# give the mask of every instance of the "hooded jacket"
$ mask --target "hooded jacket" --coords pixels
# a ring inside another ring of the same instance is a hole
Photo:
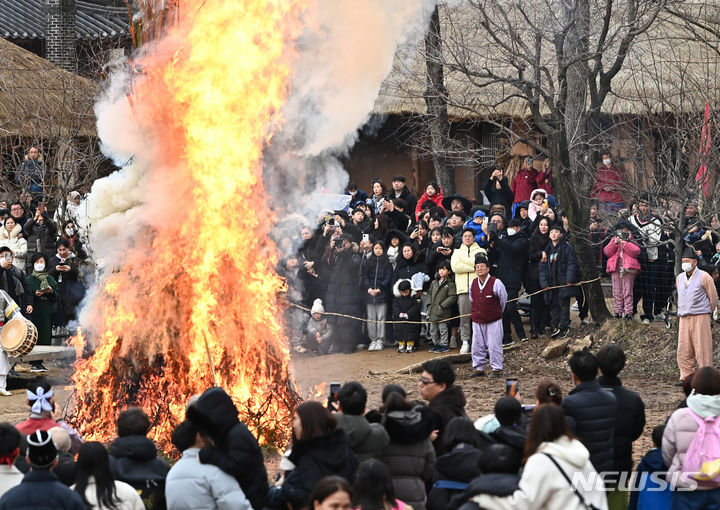
[[[244,424],[239,421],[238,412],[229,395],[220,388],[211,388],[204,392],[194,405],[187,410],[187,417],[195,427],[209,435],[215,441],[215,446],[200,449],[200,461],[204,464],[213,464],[237,479],[240,486],[254,508],[263,508],[268,491],[268,481],[262,452],[255,438]]]
[[[402,500],[414,509],[424,510],[426,489],[433,478],[436,455],[429,438],[434,426],[434,419],[422,406],[406,411],[391,411],[383,416],[383,423],[389,435],[390,442],[378,459],[387,465],[391,473],[396,498]]]
[[[546,454],[550,455],[571,480],[573,475],[580,476],[589,483],[594,482],[592,489],[587,490],[583,484],[575,483],[575,489],[581,493],[586,502],[602,510],[606,510],[608,506],[602,480],[595,472],[588,450],[577,440],[563,436],[555,441],[542,443],[535,454],[531,455],[525,465],[519,484],[519,489],[506,498],[481,494],[472,499],[486,510],[523,508],[529,510],[586,510],[575,491],[570,489],[568,482],[558,468]]]
[[[628,510],[637,510],[670,508],[671,504],[672,494],[668,485],[664,490],[660,490],[660,485],[649,476],[654,473],[666,472],[667,468],[663,460],[660,448],[654,448],[647,453],[641,460],[637,467],[634,487],[639,489],[631,491],[628,506]],[[644,484],[640,486],[639,479],[646,480]],[[665,479],[664,475],[657,478]]]
[[[147,508],[156,509],[165,509],[164,493],[165,479],[170,468],[167,462],[157,456],[157,450],[155,444],[145,436],[139,435],[131,435],[116,438],[110,446],[109,451],[110,470],[114,478],[130,485],[136,489]]]
[[[445,280],[441,281],[439,277],[433,280],[430,286],[428,297],[428,302],[427,317],[429,322],[435,322],[451,318],[452,316],[453,307],[457,302],[457,294],[454,277],[451,273]]]
[[[342,429],[336,429],[326,435],[295,441],[289,459],[296,467],[286,477],[281,489],[285,501],[291,504],[294,509],[304,508],[308,503],[308,496],[317,483],[326,476],[338,474],[353,484],[358,465],[358,460],[348,445],[345,433]]]
[[[528,257],[528,250],[529,244],[525,233],[521,230],[517,229],[516,233],[510,237],[505,230],[498,235],[491,250],[492,261],[491,262],[493,266],[497,265],[496,269],[490,273],[494,275],[505,285],[506,289],[510,289],[519,290],[524,280]]]
[[[337,427],[345,431],[348,445],[355,454],[359,462],[372,458],[376,458],[384,449],[389,443],[389,438],[387,433],[381,424],[377,423],[371,423],[363,416],[351,415],[340,413],[335,414],[337,421]]]
[[[450,420],[455,417],[460,416],[466,416],[465,410],[466,400],[461,386],[453,385],[438,393],[429,403],[428,408],[433,412],[436,422],[436,429],[439,430],[438,436],[434,442],[435,448],[438,454],[445,453],[444,444],[444,430]]]
[[[620,271],[621,267],[625,269],[630,269],[638,272],[642,269],[639,260],[641,252],[640,247],[631,236],[630,241],[623,241],[619,243],[615,243],[613,238],[608,242],[603,249],[604,254],[608,257],[606,271],[609,274],[615,272]]]
[[[473,479],[481,475],[479,464],[481,454],[480,450],[469,444],[460,443],[449,452],[437,458],[435,466],[435,481],[443,480],[468,483]],[[435,487],[428,493],[427,510],[446,510],[456,507],[450,503],[451,499],[459,491],[445,488]]]

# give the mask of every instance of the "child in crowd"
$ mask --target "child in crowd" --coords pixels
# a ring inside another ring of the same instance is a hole
[[[634,241],[630,228],[632,224],[622,219],[615,227],[616,234],[604,248],[603,251],[608,258],[606,272],[611,275],[613,292],[615,317],[632,320],[633,310],[633,290],[635,278],[641,268],[639,260],[642,248]]]
[[[578,264],[577,257],[573,248],[564,237],[564,231],[561,225],[554,224],[550,226],[549,235],[550,240],[543,255],[545,262],[541,262],[539,268],[540,284],[541,288],[552,287],[559,287],[545,292],[545,301],[548,306],[551,318],[552,338],[565,338],[568,334],[570,322],[570,298],[579,296],[579,288],[575,286],[567,286],[567,284],[577,283]]]
[[[402,322],[395,324],[394,330],[395,340],[398,341],[398,352],[403,353],[412,353],[419,338],[420,331],[421,307],[421,303],[420,299],[412,294],[412,288],[410,280],[404,279],[397,281],[394,286],[393,291],[395,298],[393,301],[393,320]]]
[[[653,429],[652,436],[654,447],[641,460],[637,467],[634,482],[634,487],[639,489],[630,492],[630,498],[627,510],[651,510],[671,507],[672,494],[669,485],[666,485],[664,490],[659,490],[660,485],[652,478],[653,474],[658,473],[657,477],[661,480],[665,478],[664,474],[667,470],[661,452],[663,434],[665,429],[665,425],[658,425]]]
[[[428,296],[428,319],[430,322],[430,333],[433,346],[429,351],[436,353],[443,353],[448,351],[449,332],[448,321],[452,316],[453,307],[457,302],[456,288],[449,260],[443,260],[438,267],[438,277],[431,283]]]
[[[390,509],[395,510],[413,509],[402,501],[396,498],[391,473],[387,466],[379,460],[371,458],[362,462],[359,466],[353,490],[353,496],[352,503],[354,508],[358,510]]]
[[[475,233],[475,241],[479,246],[484,248],[487,247],[487,235],[484,228],[484,223],[485,213],[481,210],[479,210],[474,213],[472,218],[467,220],[463,227],[472,229]]]
[[[715,246],[716,253],[714,254],[710,260],[710,264],[715,265],[720,265],[720,242],[717,242]]]
[[[313,303],[311,310],[311,317],[308,322],[306,329],[306,344],[314,355],[321,354],[327,354],[331,344],[330,340],[332,337],[332,327],[324,316],[325,311],[321,299],[317,298]]]

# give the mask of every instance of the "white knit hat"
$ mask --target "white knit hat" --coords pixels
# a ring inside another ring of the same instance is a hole
[[[312,306],[311,311],[312,314],[317,313],[321,313],[321,314],[325,313],[325,310],[323,306],[322,301],[320,298],[316,298],[318,299],[315,299]]]

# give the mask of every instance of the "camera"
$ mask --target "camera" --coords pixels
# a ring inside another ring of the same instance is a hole
[[[617,230],[616,232],[616,236],[622,240],[625,241],[629,240],[629,234],[624,232],[621,230]]]

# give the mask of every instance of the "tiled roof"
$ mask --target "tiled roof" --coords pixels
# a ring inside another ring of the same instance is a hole
[[[45,37],[46,8],[44,0],[0,0],[0,37],[10,39],[41,39]],[[127,8],[105,6],[86,1],[76,0],[76,39],[94,39],[128,34],[129,21]]]

